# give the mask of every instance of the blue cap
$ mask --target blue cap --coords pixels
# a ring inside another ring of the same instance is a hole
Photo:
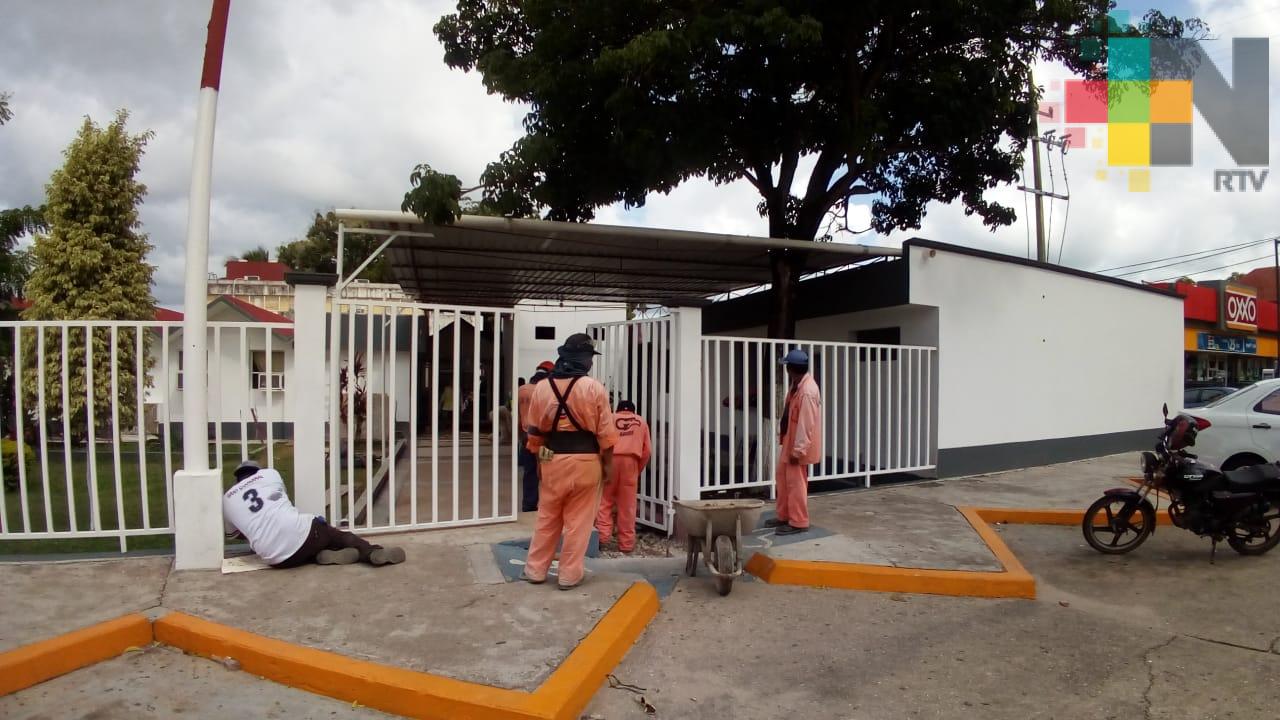
[[[784,365],[799,366],[809,366],[809,357],[803,350],[797,349],[793,349],[788,352],[779,362]]]

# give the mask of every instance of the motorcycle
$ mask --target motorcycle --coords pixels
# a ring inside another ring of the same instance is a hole
[[[1088,508],[1081,524],[1085,539],[1095,550],[1107,554],[1127,554],[1142,545],[1154,532],[1156,524],[1156,508],[1150,500],[1153,495],[1159,503],[1161,490],[1170,500],[1167,512],[1175,526],[1212,539],[1210,562],[1214,559],[1218,542],[1225,540],[1231,548],[1242,555],[1262,555],[1280,543],[1280,465],[1262,464],[1224,472],[1199,461],[1187,448],[1194,446],[1196,435],[1211,425],[1208,421],[1183,412],[1169,419],[1167,403],[1163,408],[1164,428],[1153,451],[1143,451],[1140,462],[1144,482],[1137,488],[1119,488],[1108,490]]]

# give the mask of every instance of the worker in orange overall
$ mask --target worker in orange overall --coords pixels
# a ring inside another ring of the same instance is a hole
[[[613,533],[613,515],[616,507],[619,551],[630,554],[634,550],[636,538],[636,516],[638,479],[651,457],[651,437],[649,427],[643,418],[636,413],[634,404],[628,400],[619,401],[613,422],[618,432],[618,441],[613,450],[612,478],[604,489],[595,524],[601,544],[610,541]]]
[[[809,371],[809,357],[803,350],[793,349],[780,361],[785,366],[789,381],[789,388],[780,421],[780,447],[775,476],[776,518],[766,522],[766,527],[775,527],[777,535],[789,535],[806,531],[810,527],[807,500],[809,466],[819,461],[822,457],[823,419],[820,391]]]
[[[570,336],[558,350],[559,358],[549,379],[535,386],[526,417],[529,450],[537,455],[541,477],[535,534],[532,539],[522,579],[535,584],[544,583],[562,535],[558,584],[563,591],[581,584],[584,574],[584,560],[602,488],[610,477],[614,447],[618,440],[606,388],[588,375],[596,352],[589,336],[579,333]]]
[[[522,491],[521,508],[522,512],[531,512],[537,509],[539,492],[537,458],[527,447],[526,420],[528,416],[528,408],[536,386],[545,379],[554,368],[554,363],[544,360],[537,367],[529,382],[519,386],[517,398],[517,426],[519,430],[519,464],[522,474]]]

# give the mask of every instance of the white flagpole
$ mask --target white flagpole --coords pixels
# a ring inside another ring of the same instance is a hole
[[[213,0],[201,79],[192,165],[186,245],[183,339],[182,343],[185,389],[183,393],[183,469],[175,474],[173,486],[175,518],[175,569],[215,569],[221,567],[222,557],[221,471],[219,467],[210,468],[208,455],[207,360],[207,277],[212,155],[217,101],[230,0]]]

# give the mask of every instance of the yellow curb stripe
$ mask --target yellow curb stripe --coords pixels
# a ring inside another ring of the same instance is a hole
[[[572,720],[577,718],[606,679],[636,641],[659,610],[660,605],[657,593],[651,584],[637,582],[631,586],[551,676],[535,691],[533,707],[554,720]]]
[[[57,637],[27,645],[0,654],[0,696],[15,692],[86,666],[120,655],[129,648],[148,646],[153,640],[151,621],[142,614],[133,614],[64,634]]]
[[[209,658],[234,657],[245,671],[292,687],[408,717],[432,720],[496,720],[501,719],[542,720],[545,716],[530,709],[530,693],[486,686],[341,656],[336,654],[265,637],[180,613],[171,613],[155,621],[155,637],[160,642]]]
[[[768,583],[880,592],[929,594],[951,596],[993,598],[1035,598],[1034,580],[1028,576],[1005,572],[970,571],[903,568],[865,564],[777,559],[758,553],[748,562],[747,570]]]
[[[1058,525],[1077,526],[1082,524],[1085,512],[1080,510],[1058,509],[996,508],[981,508],[976,511],[989,523]],[[1172,526],[1172,519],[1165,513],[1157,512],[1156,517],[1157,526]]]

